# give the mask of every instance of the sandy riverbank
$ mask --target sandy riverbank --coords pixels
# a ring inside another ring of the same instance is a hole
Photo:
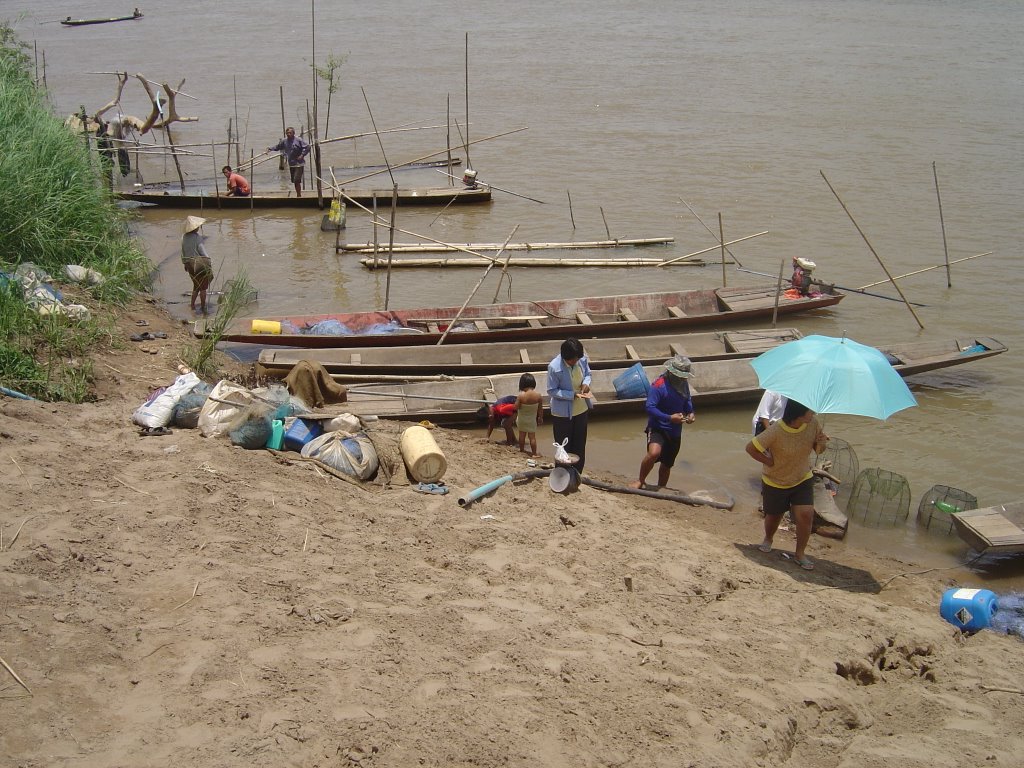
[[[407,485],[356,487],[302,465],[179,430],[166,437],[139,437],[129,416],[150,388],[172,381],[182,332],[158,307],[140,302],[120,320],[124,340],[140,318],[172,338],[123,346],[97,359],[101,401],[83,406],[0,400],[3,550],[0,554],[0,654],[33,695],[0,668],[0,750],[19,766],[308,766],[364,765],[697,766],[1017,766],[1024,744],[1024,695],[982,689],[982,685],[1020,690],[1024,664],[1020,641],[986,631],[964,639],[937,615],[938,598],[957,574],[941,572],[891,578],[916,566],[867,555],[816,537],[810,547],[819,567],[806,573],[778,555],[756,551],[761,526],[748,496],[729,512],[583,489],[569,496],[554,495],[543,480],[508,486],[464,509],[456,504],[458,494],[525,465],[521,455],[465,431],[434,431],[449,462],[447,497],[416,493]],[[379,431],[398,437],[403,425],[380,423]]]

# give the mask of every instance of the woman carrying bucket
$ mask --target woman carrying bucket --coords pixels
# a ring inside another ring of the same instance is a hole
[[[578,457],[574,467],[581,475],[584,469],[589,412],[593,405],[593,396],[590,391],[591,371],[582,343],[578,339],[570,338],[562,343],[559,355],[552,359],[547,368],[547,390],[550,400],[550,410],[555,444],[564,444],[565,451]]]
[[[643,488],[647,477],[655,464],[660,462],[658,481],[659,488],[666,486],[681,445],[682,427],[684,423],[691,424],[696,420],[688,383],[691,373],[691,360],[682,356],[676,356],[665,362],[665,373],[652,384],[646,402],[646,409],[649,418],[646,429],[647,439],[647,452],[641,462],[638,481],[631,484],[632,488]]]

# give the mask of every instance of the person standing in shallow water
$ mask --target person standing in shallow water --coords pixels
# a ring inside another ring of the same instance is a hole
[[[680,450],[683,424],[691,424],[696,420],[687,380],[691,377],[691,360],[682,356],[677,356],[665,362],[665,373],[652,384],[645,406],[649,417],[646,428],[647,440],[647,452],[640,465],[638,481],[631,483],[631,487],[638,489],[644,488],[646,480],[655,463],[660,463],[658,478],[658,487],[666,487],[673,466]]]
[[[550,399],[549,406],[555,442],[560,444],[567,439],[565,450],[580,457],[574,467],[581,475],[584,470],[589,413],[593,405],[593,396],[590,391],[591,371],[582,343],[578,339],[570,338],[562,343],[559,354],[549,364],[547,370],[547,393]]]
[[[207,254],[202,242],[203,237],[200,231],[206,220],[200,217],[190,216],[186,218],[181,244],[181,256],[183,265],[192,280],[193,288],[191,294],[190,305],[192,312],[196,311],[197,297],[200,301],[202,315],[208,314],[207,303],[207,290],[214,277],[212,261]]]
[[[795,560],[800,567],[811,571],[815,565],[804,553],[810,537],[814,513],[813,485],[814,481],[808,458],[812,451],[819,455],[825,451],[829,439],[822,429],[813,411],[795,400],[788,399],[781,419],[746,444],[746,452],[762,465],[762,497],[764,516],[764,538],[758,549],[766,553],[771,551],[773,539],[785,513],[791,510],[796,521],[796,537]]]

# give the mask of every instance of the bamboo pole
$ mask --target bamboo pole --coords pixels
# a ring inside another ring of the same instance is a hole
[[[451,124],[451,116],[450,93],[446,95],[446,139],[448,168],[450,172],[452,167],[451,136],[450,130]],[[454,176],[449,179],[449,187],[454,186]]]
[[[680,200],[710,234],[715,235],[714,231],[709,227],[686,201],[680,198]],[[743,266],[737,257],[730,251],[726,247],[726,251],[733,260],[739,267]]]
[[[213,161],[214,173],[215,194],[216,196],[218,209],[221,209],[221,203],[219,189],[219,181],[218,177],[221,172],[217,166],[215,154],[215,148],[211,141],[211,148]]]
[[[283,85],[279,85],[279,95],[280,101],[281,121],[282,127],[281,132],[282,138],[286,133],[286,123],[283,90]],[[283,170],[285,167],[285,159],[283,154],[279,154],[279,170]]]
[[[599,208],[606,231],[607,239],[611,240],[612,238],[610,234],[610,230],[603,209],[600,205]]]
[[[507,275],[508,268],[512,255],[511,250],[506,257],[496,289],[494,296],[491,303],[497,303],[498,296],[502,285]],[[519,227],[518,223],[512,233],[505,243],[506,246]]]
[[[170,124],[163,126],[168,140],[168,143],[171,148],[171,154],[179,179],[182,194],[185,195],[185,183],[183,173],[181,169],[180,162],[174,145],[173,136],[171,131]]]
[[[486,267],[482,276],[463,304],[442,335],[438,340],[436,345],[441,346],[458,321],[471,300],[486,278],[490,271],[498,261],[493,261]],[[511,240],[519,226],[518,224],[508,236],[507,241]]]
[[[941,200],[938,178],[937,177],[936,163],[933,161],[932,167],[939,212],[941,229],[943,241],[947,281],[947,287],[952,288],[948,247]]]
[[[469,55],[468,32],[465,32],[465,102],[466,124],[465,141],[466,167],[471,168],[469,147],[470,143],[469,138]]]
[[[395,182],[392,192],[391,217],[389,232],[389,243],[388,262],[384,310],[387,311],[389,304],[389,296],[391,280],[391,267],[393,255],[393,247],[397,209],[398,186]]]
[[[238,141],[239,129],[238,131],[239,122],[238,115],[236,74],[232,77],[233,85],[234,116],[235,142],[235,155],[236,159],[235,166],[237,168],[241,166],[241,149]]]
[[[394,189],[394,197],[397,198],[397,183],[394,177],[391,165],[387,158],[379,132],[377,129],[373,115],[365,92],[365,88],[361,87],[362,94],[364,98],[374,131],[378,141]]]
[[[674,237],[656,237],[654,238],[642,238],[596,241],[538,242],[520,242],[506,244],[504,250],[524,250],[528,251],[560,249],[568,250],[591,249],[604,249],[634,246],[664,245],[674,242]],[[454,250],[451,246],[443,245],[437,246],[424,243],[396,243],[394,247],[396,253],[430,253]],[[502,248],[502,243],[462,243],[463,247],[479,251],[495,251]],[[352,243],[341,247],[345,251],[361,253],[372,252],[372,243]],[[655,259],[656,263],[661,263],[661,259]]]
[[[950,261],[946,265],[941,264],[935,265],[899,275],[892,278],[893,280],[897,280],[901,279],[948,266],[984,256],[990,255],[994,252],[990,251]],[[890,282],[888,279],[871,283],[860,287],[855,290],[861,290]]]
[[[661,262],[661,266],[668,266],[677,262],[685,260],[714,250],[721,246],[717,245],[711,246],[688,254]],[[763,235],[768,234],[767,230],[754,234],[736,239],[725,243],[726,246],[734,244]]]
[[[772,327],[776,328],[778,308],[782,291],[782,281],[786,263],[784,259],[780,261],[780,267],[777,284],[772,319]]]
[[[378,218],[377,207],[377,197],[376,193],[373,193],[372,198],[372,214],[373,236],[373,259],[375,267],[377,266],[379,258]]]
[[[723,220],[721,212],[718,213],[719,231],[719,241],[721,245],[722,277],[722,284],[724,288],[727,285],[725,245]]]
[[[255,196],[254,179],[254,175],[253,171],[254,167],[254,151],[250,148],[250,157],[249,180],[250,192],[249,196],[250,200],[250,213],[254,213],[254,200]]]
[[[924,326],[911,304],[898,285],[894,282],[891,274],[855,220],[845,204],[840,197],[823,172],[819,171],[821,175],[841,206],[848,216],[889,279],[913,316],[920,328],[924,330]]]
[[[567,188],[567,194],[571,224],[574,231],[576,228],[574,218],[570,191]]]
[[[518,193],[513,192],[507,189],[485,182],[477,182],[484,186],[493,189],[535,202],[542,204],[546,204],[544,201]],[[453,179],[459,178],[441,169],[434,169],[443,174]]]

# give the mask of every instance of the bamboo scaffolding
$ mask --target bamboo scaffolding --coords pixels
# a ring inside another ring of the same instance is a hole
[[[504,250],[508,251],[523,250],[529,251],[538,250],[609,248],[631,246],[657,245],[673,243],[674,237],[657,237],[653,238],[643,238],[597,241],[557,242],[544,242],[532,243],[526,242],[510,243],[503,247],[501,243],[471,243],[459,244],[463,248],[480,251]],[[394,247],[395,253],[427,253],[459,250],[452,245],[417,243],[396,243]],[[364,244],[343,244],[339,250],[358,253],[369,253],[373,251],[373,243]]]
[[[514,258],[510,255],[506,260],[509,267],[574,267],[617,268],[660,267],[663,263],[656,259],[630,258],[601,259],[565,258],[534,258],[528,257]],[[439,258],[419,258],[397,259],[391,262],[391,269],[451,267],[456,268],[474,268],[480,266],[478,261],[463,257],[441,257]],[[360,258],[360,264],[369,269],[376,269],[377,265],[372,257]],[[680,262],[676,266],[704,267],[708,263],[698,260]]]

